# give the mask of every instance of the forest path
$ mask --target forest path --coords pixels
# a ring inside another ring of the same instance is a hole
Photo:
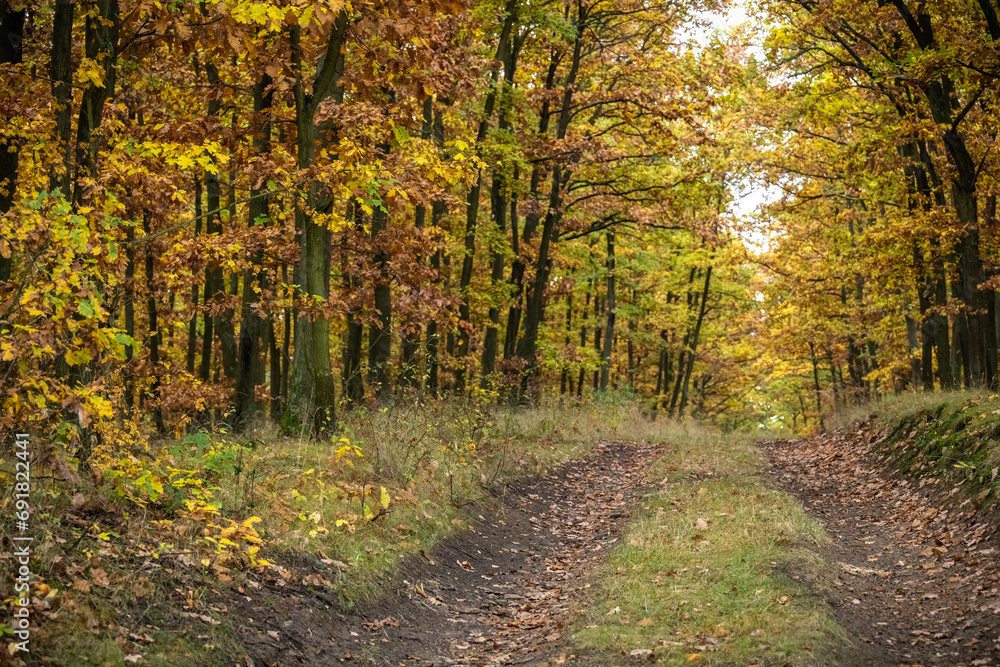
[[[839,432],[796,441],[780,440],[761,443],[771,462],[771,471],[780,484],[803,503],[808,512],[820,520],[833,541],[822,555],[839,570],[829,578],[799,570],[788,573],[826,599],[856,647],[857,664],[877,666],[928,665],[1000,665],[1000,564],[992,535],[996,528],[971,511],[969,503],[944,504],[928,497],[914,484],[885,472],[886,463],[873,454],[869,436]]]
[[[425,557],[408,559],[383,582],[388,595],[350,615],[339,614],[333,600],[318,600],[307,591],[275,590],[268,605],[249,603],[239,614],[252,619],[235,628],[257,666],[356,664],[416,666],[460,665],[565,664],[563,630],[574,610],[586,604],[587,574],[606,558],[633,507],[647,467],[663,449],[654,446],[598,442],[588,456],[568,462],[532,482],[508,484],[490,505],[477,508],[470,517],[471,525],[438,543]]]

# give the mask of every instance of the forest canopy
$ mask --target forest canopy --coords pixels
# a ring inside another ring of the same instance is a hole
[[[67,456],[84,463],[96,444],[109,445],[129,423],[135,434],[184,433],[222,422],[241,428],[270,420],[287,433],[334,434],[342,410],[441,397],[533,404],[555,395],[571,401],[613,390],[634,394],[650,415],[703,418],[725,427],[813,429],[835,408],[883,393],[997,385],[996,99],[998,8],[992,0],[917,1],[637,0],[360,2],[107,0],[39,2],[0,1],[0,373],[1,427],[55,433]]]

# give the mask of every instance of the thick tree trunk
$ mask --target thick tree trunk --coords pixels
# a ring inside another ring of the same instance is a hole
[[[336,429],[335,398],[335,383],[331,365],[328,316],[321,311],[308,314],[300,313],[296,319],[294,364],[290,383],[286,427],[313,434]],[[310,169],[314,162],[316,138],[315,113],[319,104],[335,83],[337,68],[344,55],[346,44],[345,38],[349,16],[344,8],[336,17],[327,45],[324,64],[317,71],[311,94],[306,93],[300,47],[300,30],[297,25],[291,28],[290,39],[292,68],[295,78],[293,90],[297,136],[297,167],[304,171]],[[324,303],[328,297],[329,251],[326,227],[314,222],[312,213],[321,208],[317,184],[310,184],[306,203],[296,209],[297,227],[301,229],[300,250],[299,295]]]

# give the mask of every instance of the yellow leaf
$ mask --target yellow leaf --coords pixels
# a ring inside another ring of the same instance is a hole
[[[380,501],[384,509],[388,509],[391,500],[389,495],[387,491],[384,486],[381,489]]]

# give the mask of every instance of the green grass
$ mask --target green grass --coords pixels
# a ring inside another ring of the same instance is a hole
[[[750,436],[739,434],[721,435],[673,426],[666,435],[675,446],[650,470],[650,479],[660,483],[660,490],[648,496],[600,575],[595,602],[576,622],[574,642],[595,657],[598,664],[627,664],[637,659],[626,657],[632,650],[651,649],[658,664],[797,665],[838,664],[846,638],[825,605],[784,572],[795,571],[807,580],[822,577],[829,568],[812,550],[828,540],[818,523],[808,517],[792,497],[769,486],[760,476],[760,456]]]

